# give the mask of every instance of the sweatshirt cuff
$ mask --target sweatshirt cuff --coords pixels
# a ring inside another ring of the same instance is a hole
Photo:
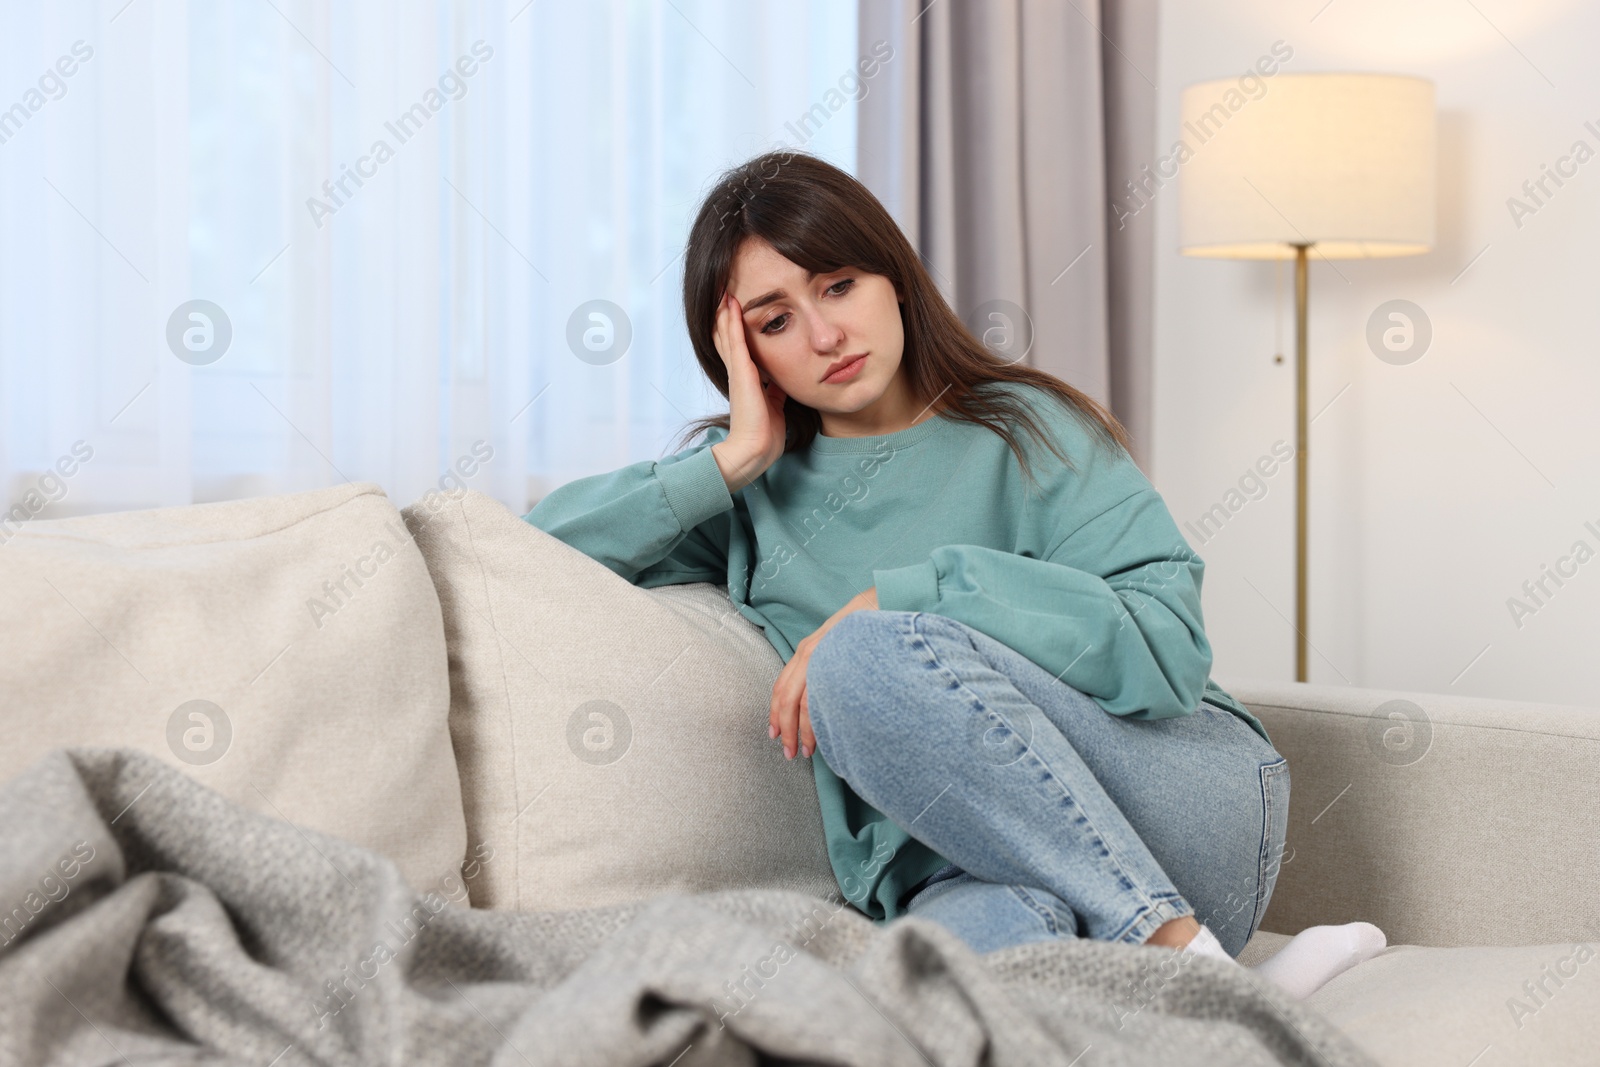
[[[726,482],[709,446],[695,454],[673,463],[657,463],[654,472],[664,492],[668,505],[685,532],[689,531],[705,520],[732,508],[734,504]]]
[[[916,611],[935,612],[938,604],[938,581],[936,567],[932,560],[928,559],[912,565],[890,569],[872,571],[880,610]]]

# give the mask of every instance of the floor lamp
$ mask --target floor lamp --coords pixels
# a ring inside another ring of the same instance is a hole
[[[1389,257],[1424,253],[1433,245],[1435,228],[1435,120],[1433,83],[1413,76],[1360,73],[1306,73],[1259,77],[1251,70],[1243,76],[1194,84],[1182,91],[1180,139],[1171,156],[1178,163],[1180,251],[1189,256],[1295,260],[1296,414],[1296,681],[1307,681],[1307,516],[1308,482],[1307,360],[1309,260]]]

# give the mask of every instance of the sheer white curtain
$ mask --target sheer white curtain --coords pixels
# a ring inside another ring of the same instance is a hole
[[[693,360],[683,328],[679,289],[683,240],[699,198],[721,168],[770,147],[803,147],[853,170],[858,48],[855,1],[675,0],[326,3],[309,0],[112,0],[99,6],[6,4],[0,63],[0,481],[10,514],[63,515],[297,491],[349,480],[377,482],[403,507],[455,469],[474,472],[462,480],[520,510],[557,483],[663,453],[687,418],[724,408]]]

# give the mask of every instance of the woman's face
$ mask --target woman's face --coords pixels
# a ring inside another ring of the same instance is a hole
[[[904,334],[898,295],[887,277],[849,268],[813,276],[758,237],[749,237],[740,245],[733,262],[728,288],[741,307],[751,356],[764,375],[775,379],[786,395],[820,413],[827,433],[831,414],[850,416],[873,406],[892,393],[891,407],[897,408],[904,381],[898,376],[903,352]],[[852,362],[864,356],[845,381],[824,381],[831,367]]]

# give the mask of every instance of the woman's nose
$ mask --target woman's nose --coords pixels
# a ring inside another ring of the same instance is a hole
[[[825,316],[819,314],[812,317],[811,328],[814,348],[820,352],[830,351],[839,346],[844,336],[844,331]]]

